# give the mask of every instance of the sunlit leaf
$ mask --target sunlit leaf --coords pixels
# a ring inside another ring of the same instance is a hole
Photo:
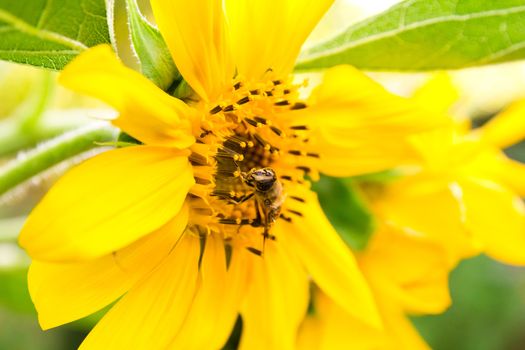
[[[109,43],[108,25],[106,19],[105,0],[33,0],[29,1],[5,0],[0,0],[0,59],[58,70],[62,68],[77,55],[89,47],[102,43]]]
[[[345,31],[336,37],[310,49],[303,54],[297,67],[300,70],[324,68],[339,64],[351,64],[360,68],[375,70],[422,70],[458,68],[516,60],[525,58],[525,2],[521,0],[499,0],[495,1],[465,0],[409,0],[401,3],[377,16],[351,26]]]
[[[180,80],[180,75],[173,61],[170,53],[158,29],[152,26],[141,13],[136,0],[127,0],[129,24],[133,48],[140,62],[142,73],[162,89],[167,90],[176,81]]]

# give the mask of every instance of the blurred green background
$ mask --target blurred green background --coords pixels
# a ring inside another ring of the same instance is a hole
[[[444,315],[412,318],[416,325],[434,350],[512,350],[525,349],[525,269],[501,265],[484,257],[478,257],[461,263],[450,277],[451,291],[454,304]],[[0,197],[0,350],[58,350],[75,349],[93,324],[93,318],[45,332],[41,331],[27,289],[26,275],[29,262],[27,256],[16,246],[16,237],[26,215],[67,166],[61,165],[24,185],[21,189]],[[28,67],[0,62],[0,165],[17,156],[17,150],[29,149],[43,140],[76,126],[88,123],[90,113],[78,108],[102,108],[96,101],[75,95],[57,86],[55,82],[56,74]],[[471,69],[453,73],[453,78],[462,94],[459,112],[476,117],[476,121],[484,121],[511,101],[525,96],[525,63],[515,63],[493,67]],[[352,191],[341,191],[341,186],[352,189],[352,180],[341,182],[324,179],[317,187],[328,215],[350,245],[361,248],[370,232],[370,220],[363,211],[362,204]],[[349,16],[356,20],[382,10],[397,1],[394,0],[375,0],[366,4],[358,0],[339,0],[313,34],[310,44],[336,31],[343,22],[348,25]],[[407,94],[427,78],[424,74],[403,75],[382,73],[373,75],[396,93]],[[134,58],[127,47],[126,21],[122,6],[116,15],[117,27],[124,39],[119,44],[128,64],[133,65]],[[508,151],[512,156],[525,162],[525,146],[521,143]],[[354,213],[352,222],[346,222],[349,209]]]

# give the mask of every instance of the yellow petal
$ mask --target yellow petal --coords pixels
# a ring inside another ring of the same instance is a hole
[[[227,267],[224,243],[222,239],[213,235],[208,236],[201,264],[200,271],[201,278],[196,296],[182,327],[170,346],[171,349],[202,350],[223,348],[230,335],[238,315],[247,284],[247,268],[246,257],[247,251],[241,250],[233,250],[228,270]]]
[[[346,312],[323,293],[318,291],[314,295],[313,303],[315,311],[311,317],[318,320],[320,324],[320,334],[317,340],[319,344],[318,350],[343,349],[357,349],[361,350],[372,349],[383,349],[386,342],[385,332],[369,326]]]
[[[248,1],[226,0],[226,11],[231,34],[233,51],[239,74],[249,79],[258,80],[268,69],[272,69],[278,76],[285,76],[290,73],[303,43],[316,24],[332,4],[334,0],[252,0]]]
[[[503,184],[511,189],[518,195],[521,197],[525,197],[525,164],[508,158],[503,154],[501,152],[497,160],[496,159],[497,164],[493,164],[492,170],[495,181]]]
[[[451,265],[457,264],[457,259],[473,256],[481,251],[477,242],[468,231],[465,224],[465,210],[462,200],[461,188],[457,183],[441,177],[431,177],[420,176],[409,178],[390,185],[386,192],[373,204],[377,213],[385,222],[409,233],[425,237],[439,244],[449,252]]]
[[[407,350],[428,350],[429,348],[421,338],[410,322],[395,303],[380,304],[381,315],[384,322],[384,330],[375,329],[361,322],[346,312],[323,293],[316,293],[313,301],[315,313],[309,317],[316,320],[320,329],[316,329],[318,346],[312,349],[323,350],[339,349],[376,350],[396,350],[400,349]],[[310,349],[307,347],[299,349]]]
[[[22,230],[19,241],[33,259],[50,262],[69,262],[93,259],[124,247],[165,224],[180,211],[189,189],[194,183],[192,171],[185,152],[172,149],[147,146],[138,146],[109,151],[95,157],[74,168],[61,178],[32,212]]]
[[[385,303],[380,303],[381,312],[384,322],[388,340],[385,349],[395,350],[399,349],[422,350],[431,350],[431,349],[418,332],[402,310],[396,306],[387,302]]]
[[[114,350],[143,349],[166,349],[183,323],[193,299],[197,285],[198,275],[199,240],[186,234],[158,269],[132,289],[118,302],[112,308],[95,327],[80,346],[81,350],[94,349],[110,349]]]
[[[359,260],[365,275],[372,284],[376,294],[383,294],[384,298],[403,307],[405,311],[413,313],[441,313],[449,307],[451,302],[448,290],[448,275],[451,269],[446,251],[440,245],[423,238],[406,234],[387,227],[385,227],[375,232],[367,248]]]
[[[68,264],[46,263],[33,261],[28,276],[30,294],[38,313],[40,323],[43,329],[47,329],[82,318],[99,310],[115,300],[127,291],[145,275],[158,266],[174,246],[186,227],[188,219],[188,211],[186,206],[175,218],[159,230],[116,252],[88,262]]]
[[[101,45],[90,49],[80,55],[63,70],[59,77],[60,83],[77,92],[98,98],[107,103],[120,112],[119,116],[113,123],[137,139],[147,144],[153,145],[186,148],[194,142],[191,126],[192,109],[187,106],[181,101],[168,95],[141,74],[126,67],[119,60],[108,45]]]
[[[448,118],[424,109],[412,101],[389,93],[383,87],[351,66],[338,66],[326,71],[323,82],[312,93],[309,108],[291,112],[290,117],[296,125],[308,125],[313,133],[308,144],[309,150],[321,153],[320,164],[321,171],[334,176],[347,176],[383,170],[398,165],[412,163],[418,160],[417,154],[408,141],[406,137],[449,123]]]
[[[504,148],[513,145],[525,138],[525,99],[514,103],[483,126],[480,130],[483,140],[497,147]]]
[[[297,191],[288,194],[305,199],[305,203],[290,200],[286,202],[287,208],[302,213],[301,218],[284,210],[284,214],[292,217],[292,222],[278,222],[275,228],[277,237],[297,254],[309,273],[322,290],[355,317],[373,326],[380,327],[379,317],[370,291],[366,282],[359,269],[352,253],[335,231],[324,214],[318,203],[317,197],[314,193],[307,190]]]
[[[467,225],[472,234],[484,244],[486,254],[496,259],[509,264],[525,265],[525,206],[520,198],[506,188],[491,181],[472,178],[461,182],[466,210]]]
[[[239,349],[243,350],[272,349],[295,349],[295,344],[298,328],[307,310],[309,291],[308,279],[303,269],[293,256],[286,252],[284,247],[278,242],[269,241],[266,245],[264,258],[252,255],[252,267],[250,288],[247,292],[242,309],[243,331]]]
[[[314,315],[307,315],[307,316],[301,325],[299,330],[297,342],[297,350],[321,350],[321,342],[323,334],[322,323],[320,319]]]
[[[235,69],[231,57],[231,53],[221,1],[215,0],[195,0],[191,1],[177,0],[150,0],[156,21],[170,51],[177,67],[184,78],[201,97],[206,100],[213,99],[223,92],[226,85],[231,84]]]
[[[454,85],[450,75],[446,73],[442,72],[431,77],[423,86],[416,90],[412,98],[414,100],[422,106],[427,109],[437,113],[448,113],[453,105],[456,103],[459,98],[459,91]]]
[[[510,189],[520,196],[525,197],[525,173],[525,164],[508,158],[501,150],[492,147],[488,147],[475,156],[477,157],[472,157],[470,162],[465,165],[464,172],[474,176],[478,176],[493,180],[495,182],[502,184]]]
[[[452,171],[453,169],[462,167],[476,157],[480,151],[480,146],[479,139],[465,136],[463,131],[457,129],[459,124],[455,123],[449,127],[445,127],[419,134],[410,137],[410,142],[417,150],[424,160],[424,165],[427,171]]]

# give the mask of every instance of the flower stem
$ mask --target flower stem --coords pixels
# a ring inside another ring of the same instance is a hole
[[[34,149],[22,154],[18,157],[0,168],[0,195],[38,174],[67,159],[99,146],[99,143],[115,142],[118,135],[118,130],[105,123],[101,124],[97,123],[68,132],[38,146]]]
[[[17,122],[8,120],[10,121],[0,122],[0,157],[11,155],[22,149],[34,146],[34,145],[43,140],[55,137],[65,132],[73,129],[70,123],[64,123],[64,125],[56,124],[43,124],[38,127],[33,129],[30,131],[22,131],[19,124]]]

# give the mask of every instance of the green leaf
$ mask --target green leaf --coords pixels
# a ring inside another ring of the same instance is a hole
[[[141,72],[163,90],[168,90],[174,83],[180,81],[180,75],[173,61],[168,48],[158,29],[152,26],[141,13],[136,0],[127,0],[129,23],[130,30],[133,47],[141,65]]]
[[[350,64],[360,68],[374,70],[405,70],[410,71],[440,69],[452,69],[517,60],[525,58],[525,2],[521,0],[408,0],[395,6],[379,15],[352,26],[336,37],[312,48],[302,55],[297,66],[298,70],[306,70],[330,67],[339,64]]]
[[[33,0],[29,1],[11,0],[0,0],[0,59],[58,70],[62,68],[77,55],[89,47],[99,44],[109,42],[108,25],[106,19],[105,0]]]
[[[135,145],[139,145],[142,144],[141,142],[130,135],[126,133],[121,131],[118,137],[117,141],[119,142],[131,144]]]
[[[332,177],[322,176],[319,182],[315,183],[313,187],[318,194],[320,203],[328,218],[339,234],[348,245],[354,249],[361,250],[365,248],[369,238],[375,228],[374,218],[367,207],[352,180],[348,179],[330,178]]]

